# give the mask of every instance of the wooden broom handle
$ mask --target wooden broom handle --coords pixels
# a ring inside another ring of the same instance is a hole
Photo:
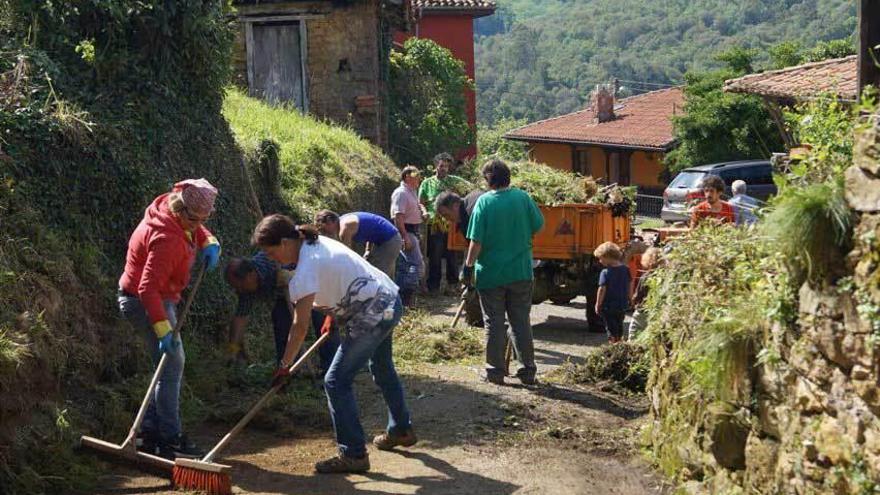
[[[251,420],[266,404],[277,392],[284,385],[283,381],[271,388],[219,442],[200,462],[210,463],[214,458]],[[308,357],[330,337],[330,331],[322,334],[294,364],[288,369],[288,373],[292,374],[305,363]]]

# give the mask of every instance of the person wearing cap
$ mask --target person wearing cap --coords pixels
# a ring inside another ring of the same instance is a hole
[[[213,212],[217,190],[205,179],[191,179],[176,183],[171,192],[159,196],[147,208],[143,218],[130,237],[124,271],[119,281],[118,303],[121,313],[143,336],[154,363],[158,364],[162,354],[168,354],[167,363],[160,377],[142,425],[141,450],[167,458],[182,457],[200,457],[204,454],[181,430],[179,407],[179,396],[185,360],[183,345],[179,335],[174,335],[173,328],[176,323],[176,306],[183,290],[190,283],[191,269],[197,256],[209,271],[217,267],[220,255],[219,242],[203,224]]]

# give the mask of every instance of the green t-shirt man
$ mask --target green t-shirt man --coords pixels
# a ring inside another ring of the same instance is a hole
[[[451,191],[463,197],[475,188],[468,181],[460,177],[449,174],[440,179],[435,175],[428,178],[422,182],[418,192],[419,199],[425,206],[431,219],[435,218],[434,203],[435,199],[442,191]]]
[[[481,244],[481,250],[475,264],[476,288],[480,290],[489,289],[520,281],[533,279],[532,258],[532,238],[542,227],[544,223],[543,216],[535,203],[528,194],[518,188],[506,188],[487,192],[480,197],[475,206],[468,227],[467,238]]]

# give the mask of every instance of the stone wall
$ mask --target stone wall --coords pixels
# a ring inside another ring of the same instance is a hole
[[[771,355],[752,354],[741,382],[744,388],[726,410],[712,411],[687,421],[693,425],[693,436],[676,439],[677,458],[682,465],[677,475],[685,493],[828,494],[880,494],[880,300],[880,131],[876,124],[858,136],[853,167],[846,172],[846,199],[859,218],[854,234],[854,248],[848,258],[851,274],[830,287],[818,288],[805,284],[798,292],[798,319],[790,329],[776,323],[764,333],[762,348],[775,350]],[[652,391],[655,422],[663,414],[663,402],[690,400],[683,397],[659,396],[667,393],[655,387]],[[651,438],[655,450],[659,439]]]
[[[352,127],[358,134],[384,149],[387,145],[387,108],[383,100],[386,81],[380,61],[384,57],[382,45],[384,27],[381,0],[357,0],[345,5],[326,1],[252,4],[239,6],[239,16],[304,15],[306,24],[308,112],[314,116]],[[233,60],[236,83],[247,90],[247,58],[243,23],[237,34]]]

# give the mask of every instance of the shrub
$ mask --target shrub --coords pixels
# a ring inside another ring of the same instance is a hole
[[[410,38],[405,43],[402,51],[393,50],[390,57],[389,103],[389,131],[392,155],[396,163],[418,165],[430,163],[435,154],[445,151],[465,149],[474,142],[474,134],[467,121],[465,91],[474,87],[466,74],[463,62],[455,58],[449,50],[426,38]]]

